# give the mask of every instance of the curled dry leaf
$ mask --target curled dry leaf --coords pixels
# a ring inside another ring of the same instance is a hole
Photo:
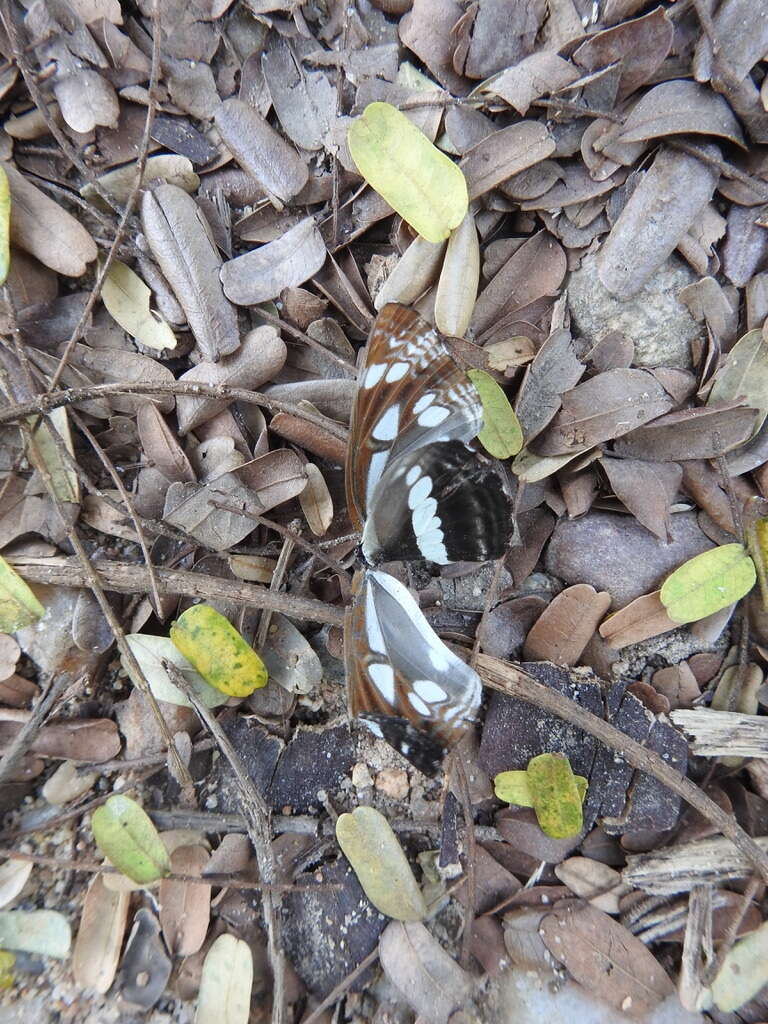
[[[653,87],[636,103],[625,120],[618,141],[622,143],[635,142],[682,133],[702,134],[719,136],[739,145],[744,145],[744,139],[737,120],[725,98],[717,93],[692,81],[681,79],[662,83]]]
[[[423,896],[400,844],[385,817],[373,807],[360,806],[351,813],[342,814],[336,821],[336,837],[369,900],[380,912],[399,921],[421,921],[427,916],[427,909]]]
[[[454,1011],[462,1007],[469,995],[472,985],[470,978],[420,922],[408,922],[392,921],[380,937],[379,952],[381,963],[386,975],[404,997],[417,1015],[421,1015],[432,1024],[446,1024]]]
[[[398,302],[405,305],[410,305],[422,295],[438,276],[446,248],[446,242],[431,243],[420,236],[416,236],[404,253],[376,295],[374,301],[374,306],[377,311],[390,302]]]
[[[203,944],[209,926],[210,912],[211,886],[180,881],[173,879],[163,879],[160,884],[158,894],[161,927],[168,950],[172,956],[189,956],[197,952]],[[197,876],[202,874],[210,859],[208,851],[203,846],[181,846],[171,854],[171,867],[174,873]]]
[[[184,311],[191,330],[205,357],[213,361],[236,350],[240,343],[236,312],[224,295],[219,280],[221,260],[202,212],[193,199],[175,185],[163,184],[153,191],[147,191],[144,195],[141,208],[143,229],[153,254]]]
[[[20,174],[13,166],[6,164],[5,168],[9,183],[11,196],[10,238],[13,244],[28,252],[50,269],[69,277],[78,277],[85,273],[88,264],[96,258],[98,252],[95,242],[83,226],[72,216]]]
[[[230,385],[249,390],[254,390],[277,375],[285,363],[288,349],[273,326],[263,325],[247,333],[238,351],[216,363],[205,361],[198,363],[180,377],[181,381],[201,381],[216,385]],[[197,398],[179,395],[177,399],[177,413],[180,434],[185,434],[215,416],[230,404],[230,398]]]
[[[588,584],[578,584],[567,588],[555,597],[529,632],[524,645],[523,656],[526,661],[551,661],[557,664],[576,665],[601,620],[610,607],[611,599],[610,594],[597,592]]]
[[[547,158],[555,151],[556,143],[543,123],[534,121],[522,121],[493,133],[466,152],[459,165],[466,179],[469,198],[475,199],[494,188],[514,175]]]
[[[291,145],[282,138],[255,109],[238,99],[231,98],[224,101],[215,113],[215,123],[226,145],[242,168],[260,183],[278,208],[297,195],[308,181],[308,166]]]
[[[444,335],[463,338],[469,327],[476,299],[480,273],[480,254],[477,233],[472,213],[468,211],[460,225],[451,232],[437,287],[434,315],[437,328]]]
[[[333,520],[333,502],[325,480],[319,468],[312,463],[308,463],[304,466],[307,479],[307,483],[304,489],[299,495],[299,501],[310,529],[315,536],[323,536],[327,531]]]
[[[190,482],[194,481],[195,475],[187,456],[164,417],[153,403],[145,402],[139,408],[137,414],[137,427],[142,448],[149,463],[160,471],[168,481]]]
[[[384,200],[420,235],[431,242],[437,243],[447,238],[452,230],[460,224],[466,214],[468,202],[466,181],[460,169],[427,138],[405,115],[388,103],[374,102],[367,106],[362,116],[354,121],[348,132],[348,143],[351,155],[360,173]]]
[[[193,169],[191,161],[186,157],[174,154],[162,154],[148,157],[142,176],[141,185],[146,188],[151,182],[160,181],[176,186],[191,194],[199,187],[200,179]],[[134,162],[116,168],[98,177],[95,182],[121,206],[126,204],[135,184],[137,167]],[[80,190],[82,197],[96,202],[98,194],[94,185],[88,182]]]
[[[598,253],[597,263],[600,280],[611,293],[621,298],[628,298],[637,294],[683,238],[711,199],[719,177],[718,171],[695,157],[679,151],[662,150],[631,195]]]
[[[151,291],[138,276],[125,264],[118,260],[113,260],[102,287],[102,299],[106,308],[115,321],[135,340],[148,347],[158,351],[171,350],[176,347],[176,338],[171,328],[158,314],[154,314],[150,308]]]
[[[616,921],[589,904],[569,905],[562,909],[556,909],[542,920],[540,933],[551,954],[566,966],[571,976],[580,984],[617,1009],[637,1019],[642,1019],[674,991],[673,984],[659,963],[642,942]]]
[[[346,457],[347,443],[329,431],[300,417],[287,413],[279,413],[272,418],[270,425],[271,432],[325,460],[337,465],[344,465]]]
[[[599,628],[600,634],[611,648],[618,650],[624,647],[678,628],[679,624],[671,619],[661,601],[659,590],[635,599],[603,622]]]
[[[284,289],[298,286],[316,275],[324,264],[327,253],[325,242],[316,227],[314,217],[306,217],[275,240],[225,263],[221,270],[221,280],[225,294],[234,304],[248,306],[277,298]]]
[[[103,994],[108,991],[114,979],[118,964],[125,930],[131,893],[110,891],[104,887],[101,874],[96,874],[88,886],[81,914],[80,923],[72,955],[72,969],[75,981],[80,986]]]
[[[229,934],[223,934],[216,939],[207,954],[203,966],[194,1024],[247,1024],[249,1019],[253,976],[253,956],[247,943]]]

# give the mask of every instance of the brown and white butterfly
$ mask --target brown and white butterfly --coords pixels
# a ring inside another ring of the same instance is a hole
[[[459,368],[434,330],[410,308],[388,303],[377,317],[370,335],[353,410],[346,468],[347,502],[354,525],[362,531],[362,552],[373,566],[385,561],[425,559],[441,564],[457,561],[483,561],[503,555],[512,529],[509,499],[494,463],[468,446],[482,428],[482,402],[467,376]],[[356,576],[353,604],[345,627],[345,653],[351,713],[423,771],[434,774],[446,748],[456,743],[476,719],[481,699],[481,679],[436,636],[406,588],[388,573],[370,569]]]

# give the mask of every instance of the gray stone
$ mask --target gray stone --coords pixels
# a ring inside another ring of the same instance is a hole
[[[576,329],[592,346],[611,331],[620,331],[633,341],[635,346],[635,364],[639,366],[672,366],[688,368],[691,364],[690,344],[693,340],[702,336],[702,325],[694,319],[678,297],[680,290],[699,279],[694,271],[675,256],[671,256],[650,279],[638,295],[628,299],[620,299],[611,294],[598,279],[595,257],[584,258],[580,268],[571,274],[568,283],[568,298]]]
[[[610,512],[592,512],[579,519],[559,521],[549,543],[545,559],[546,570],[569,584],[586,583],[611,594],[613,609],[621,608],[637,597],[657,589],[669,573],[691,557],[715,546],[698,526],[696,514],[691,512],[674,514],[671,518],[671,543],[663,543],[631,517]]]

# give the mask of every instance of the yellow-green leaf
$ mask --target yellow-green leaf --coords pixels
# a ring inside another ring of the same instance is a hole
[[[253,972],[253,957],[247,942],[226,933],[219,936],[210,947],[203,964],[194,1024],[247,1024],[250,1013]]]
[[[473,369],[467,372],[481,399],[483,407],[483,426],[478,435],[479,441],[492,456],[503,459],[516,455],[523,448],[523,432],[517,417],[504,391],[490,375],[483,370]]]
[[[38,471],[49,475],[53,491],[61,502],[78,503],[80,499],[79,479],[75,470],[62,453],[55,436],[57,434],[63,447],[74,457],[74,447],[69,424],[67,408],[59,407],[47,414],[34,432],[27,436],[27,456]],[[39,417],[28,417],[28,424],[33,425]]]
[[[7,278],[10,267],[10,192],[8,178],[4,168],[0,165],[0,285],[4,284]]]
[[[151,291],[147,286],[130,267],[118,260],[114,260],[104,281],[102,289],[102,299],[106,308],[115,321],[138,342],[157,351],[175,349],[177,341],[176,336],[171,328],[159,315],[152,312],[150,308]]]
[[[444,154],[397,108],[385,102],[375,102],[368,105],[361,117],[357,118],[348,130],[348,146],[356,166],[369,185],[420,235],[428,241],[437,243],[448,237],[453,229],[461,223],[468,209],[468,194],[465,178],[459,167]]]
[[[171,640],[206,682],[218,690],[230,696],[243,697],[266,685],[268,678],[267,669],[259,656],[224,616],[208,605],[200,604],[187,609],[173,624],[170,631]]]
[[[0,555],[0,633],[12,633],[31,624],[44,615],[45,609],[26,583]]]
[[[502,772],[496,775],[494,779],[494,790],[497,798],[510,804],[525,807],[533,807],[533,799],[528,782],[527,771],[514,770]]]
[[[14,954],[4,950],[0,950],[0,990],[11,988],[14,982],[14,967],[16,958]]]
[[[125,795],[115,794],[93,813],[91,823],[95,841],[101,851],[117,869],[138,884],[148,884],[166,876],[170,871],[170,861],[166,848],[150,818],[139,804]]]
[[[768,922],[764,922],[760,927],[737,942],[727,954],[719,971],[712,984],[711,990],[714,1003],[721,1012],[728,1013],[733,1012],[750,1000],[768,983]]]
[[[342,850],[349,861],[368,899],[381,913],[400,921],[417,921],[426,917],[427,909],[423,896],[400,844],[385,817],[373,808],[364,806],[339,816],[336,825],[336,836]]]
[[[764,337],[762,329],[754,329],[743,336],[726,355],[722,366],[716,376],[708,398],[707,404],[732,401],[741,398],[751,407],[757,410],[754,432],[757,432],[768,414],[768,340]]]
[[[731,543],[708,550],[688,560],[668,577],[661,588],[660,597],[669,617],[674,621],[681,624],[699,620],[737,601],[750,591],[756,580],[756,573],[753,561],[741,544]]]
[[[568,758],[561,754],[546,753],[531,759],[528,765],[527,777],[539,826],[545,834],[553,838],[567,838],[580,833],[583,827],[582,807],[584,788],[580,787],[572,771]]]

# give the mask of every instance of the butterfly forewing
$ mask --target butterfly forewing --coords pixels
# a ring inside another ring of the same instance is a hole
[[[356,578],[354,603],[348,614],[345,632],[345,652],[351,714],[364,719],[370,728],[425,771],[428,762],[435,764],[436,753],[456,743],[476,719],[481,699],[481,684],[478,675],[443,644],[431,628],[407,589],[390,575],[379,571],[368,570]]]
[[[346,472],[348,506],[356,528],[361,528],[376,501],[381,500],[383,477],[388,466],[403,455],[436,443],[454,440],[467,442],[476,436],[482,425],[482,404],[472,384],[456,364],[434,330],[416,312],[392,302],[383,307],[371,330],[352,415]]]

